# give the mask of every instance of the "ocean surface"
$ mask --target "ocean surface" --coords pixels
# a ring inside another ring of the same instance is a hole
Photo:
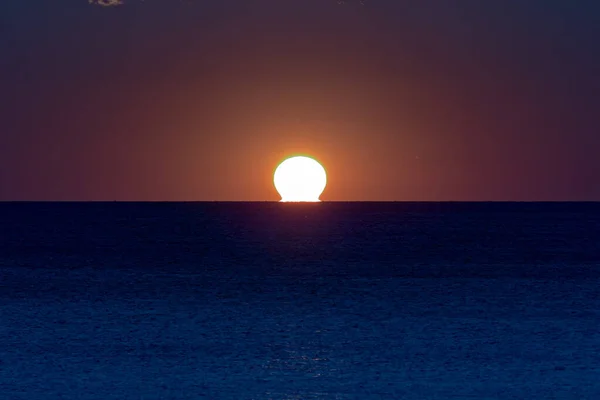
[[[0,399],[101,399],[363,399],[600,399],[600,203],[335,203],[297,204],[275,203],[0,203]]]

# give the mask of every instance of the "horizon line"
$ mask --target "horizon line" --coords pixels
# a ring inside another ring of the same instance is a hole
[[[316,202],[299,202],[275,200],[0,200],[0,203],[254,203],[293,204],[298,204],[347,203],[600,203],[600,199],[596,200],[323,200]]]

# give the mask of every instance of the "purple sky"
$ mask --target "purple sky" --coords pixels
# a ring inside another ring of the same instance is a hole
[[[318,158],[330,174],[323,200],[600,200],[600,3],[595,1],[505,0],[499,1],[366,0],[362,6],[359,1],[309,0],[130,1],[121,6],[103,7],[87,4],[87,0],[52,1],[32,0],[0,3],[0,200],[279,200],[271,181],[274,168],[284,157],[302,152]]]

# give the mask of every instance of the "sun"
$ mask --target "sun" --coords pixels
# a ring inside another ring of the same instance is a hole
[[[274,176],[274,184],[276,189],[282,198],[281,202],[320,202],[319,198],[325,188],[327,181],[326,173],[321,164],[312,158],[303,156],[296,156],[287,159],[280,164],[275,171]]]

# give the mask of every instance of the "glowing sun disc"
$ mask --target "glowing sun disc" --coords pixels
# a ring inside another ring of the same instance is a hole
[[[320,202],[319,198],[325,188],[327,181],[325,169],[315,160],[309,157],[301,156],[295,156],[287,159],[280,164],[275,171],[274,176],[274,185],[281,197],[281,202]]]

